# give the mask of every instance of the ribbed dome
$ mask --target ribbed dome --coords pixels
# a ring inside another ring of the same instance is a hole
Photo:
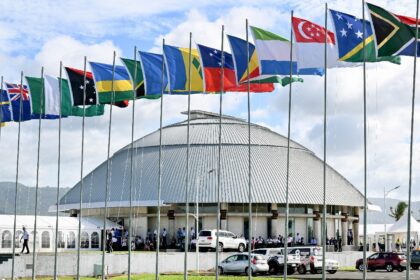
[[[257,203],[285,203],[287,138],[259,125],[251,124],[251,138],[252,202]],[[217,178],[219,115],[200,111],[192,111],[190,122],[190,177],[189,202],[195,202],[197,183],[199,187],[198,195],[200,202],[213,203],[217,202]],[[222,121],[221,178],[221,202],[236,203],[248,203],[248,127],[246,121],[228,116],[223,116]],[[164,204],[185,203],[187,143],[187,120],[163,128],[162,133],[163,150],[162,155],[162,186],[161,199]],[[296,142],[291,141],[289,194],[290,204],[323,204],[323,162],[311,151]],[[133,205],[155,205],[158,198],[159,130],[135,141],[134,156],[134,168]],[[111,179],[108,207],[128,206],[130,182],[130,163],[131,149],[129,144],[114,154],[111,160]],[[332,168],[327,166],[327,205],[363,206],[363,196],[352,184]],[[103,207],[107,163],[105,161],[84,178],[83,208],[98,208]],[[61,198],[60,209],[78,209],[80,182]]]

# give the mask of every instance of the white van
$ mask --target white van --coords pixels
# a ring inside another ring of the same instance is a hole
[[[234,233],[227,231],[223,230],[219,230],[219,251],[223,251],[225,249],[235,249],[242,253],[246,247],[246,240],[242,237],[237,237]],[[216,249],[217,229],[211,230],[201,230],[198,237],[198,243],[199,249]]]

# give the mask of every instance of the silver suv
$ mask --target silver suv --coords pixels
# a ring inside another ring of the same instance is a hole
[[[219,245],[218,247],[219,251],[223,251],[225,249],[234,249],[240,252],[244,252],[246,245],[246,240],[242,237],[237,237],[234,233],[227,231],[223,230],[219,230]],[[198,238],[198,245],[200,250],[205,249],[216,249],[217,229],[211,230],[204,230],[200,231]]]

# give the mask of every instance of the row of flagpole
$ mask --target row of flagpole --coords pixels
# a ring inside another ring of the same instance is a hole
[[[366,254],[367,246],[366,242],[367,214],[367,126],[366,103],[366,62],[365,51],[363,51],[363,89],[364,123],[364,207],[363,260],[364,266],[363,279],[366,279],[367,263]],[[327,32],[325,38],[325,54],[324,61],[325,65],[324,88],[324,158],[323,181],[323,220],[322,227],[323,267],[322,278],[325,279],[326,225],[326,154],[327,94]],[[162,123],[164,87],[164,61],[162,61],[162,92],[160,110],[158,197],[158,219],[156,255],[156,280],[159,276],[160,219],[162,174]],[[110,151],[112,120],[112,105],[110,108],[108,131],[107,170],[105,190],[103,230],[102,243],[102,279],[105,279],[106,221],[110,179]],[[187,279],[188,220],[189,160],[190,147],[189,142],[190,110],[191,78],[191,32],[190,34],[189,79],[187,141],[187,165],[186,190],[186,220],[187,230],[184,246],[185,252],[184,263],[184,279]],[[249,205],[248,252],[251,253],[252,214],[251,153],[250,95],[249,64],[247,68],[248,86],[248,190]],[[223,76],[224,59],[223,46],[224,27],[222,27],[222,43],[221,48],[222,52],[221,77],[219,135],[217,196],[218,200],[217,215],[217,233],[220,228],[220,198],[221,176],[221,138],[222,116]],[[292,85],[290,82],[289,90],[288,132],[286,186],[285,235],[288,239],[289,201],[288,194],[289,190],[290,148],[292,91]],[[412,170],[414,123],[416,68],[417,57],[415,55],[414,59],[413,76],[411,122],[410,156],[408,214],[411,210]],[[15,267],[16,231],[17,197],[18,193],[20,146],[21,124],[19,120],[17,148],[14,223],[12,269],[12,279],[15,279],[14,271]],[[79,221],[77,263],[77,278],[80,278],[80,232],[82,212],[83,170],[84,138],[84,131],[85,117],[83,114],[82,125],[81,173],[81,183],[79,208]],[[56,230],[56,241],[54,269],[54,279],[57,279],[57,257],[59,196],[60,180],[61,138],[61,109],[60,107],[59,127],[57,197]],[[40,116],[38,124],[38,141],[35,200],[34,240],[36,240],[37,224],[39,177],[41,138],[41,116]],[[134,167],[133,162],[133,149],[131,155],[130,199],[128,273],[129,280],[131,277],[131,251],[132,197]],[[36,278],[36,242],[33,243],[33,251],[32,279]],[[287,276],[287,242],[284,242],[284,280]],[[132,115],[131,147],[134,148],[134,124],[135,108],[133,103]],[[115,93],[114,87],[115,59],[116,55],[114,51],[113,62],[113,76],[111,85],[112,91],[111,101],[113,101]],[[407,264],[406,279],[410,279],[410,252],[407,248]],[[86,58],[85,56],[84,71],[83,101],[85,104],[86,84]],[[23,72],[21,72],[20,95],[20,112],[22,109],[23,83]],[[246,21],[247,57],[249,62],[248,20]],[[219,275],[218,270],[219,250],[216,250],[216,280]],[[408,216],[407,245],[410,240],[410,215]],[[133,100],[135,99],[136,73],[133,83]],[[327,3],[325,9],[325,30],[327,30]],[[416,0],[416,19],[418,19],[419,0]],[[61,98],[61,77],[62,65],[60,62],[60,100]],[[42,97],[39,102],[41,115],[43,110]],[[418,37],[418,24],[416,20],[416,41]],[[290,61],[292,61],[292,41],[291,39]],[[365,19],[364,10],[364,0],[362,0],[363,8],[363,20]],[[292,62],[290,66],[290,79],[292,75]],[[137,72],[136,57],[136,48],[134,58]],[[418,45],[415,43],[415,53],[416,55]],[[42,67],[41,74],[42,79],[44,71]],[[364,21],[362,29],[366,30]],[[198,227],[195,233],[198,237]],[[166,41],[162,40],[163,47]],[[249,272],[249,278],[253,277]],[[362,44],[365,46],[365,39]],[[21,112],[18,117],[21,119]]]

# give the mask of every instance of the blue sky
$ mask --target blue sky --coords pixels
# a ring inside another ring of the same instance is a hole
[[[132,57],[135,44],[141,50],[159,52],[162,38],[172,45],[187,46],[190,30],[195,42],[220,48],[220,28],[223,23],[227,33],[244,38],[245,34],[244,22],[247,17],[251,24],[288,37],[290,25],[290,10],[294,9],[295,15],[322,24],[323,20],[324,2],[312,0],[304,1],[236,1],[232,0],[196,1],[136,1],[132,0],[110,1],[93,0],[88,2],[80,0],[63,1],[43,0],[39,1],[17,0],[0,1],[0,7],[3,15],[0,20],[0,53],[1,73],[7,81],[18,81],[21,69],[28,75],[39,75],[41,66],[45,66],[47,74],[58,75],[59,60],[63,61],[65,66],[82,67],[84,54],[92,61],[111,63],[113,49],[121,56]],[[383,187],[398,185],[404,186],[393,196],[401,198],[406,198],[408,179],[408,164],[412,58],[403,58],[403,64],[399,66],[383,63],[368,66],[368,173],[369,195],[381,196]],[[328,138],[327,161],[359,188],[363,189],[363,133],[362,68],[348,69],[333,69],[329,71],[328,86]],[[318,156],[322,157],[323,113],[323,79],[319,77],[305,77],[305,83],[293,85],[292,138],[315,152]],[[287,116],[288,88],[278,87],[275,93],[252,95],[252,120],[287,136]],[[79,180],[80,156],[80,119],[70,118],[63,121],[63,167],[61,185],[71,187]],[[107,114],[100,118],[91,119],[87,122],[85,174],[106,159]],[[57,154],[56,148],[57,122],[45,121],[43,127],[40,186],[56,186]],[[22,158],[21,183],[35,186],[36,147],[37,123],[33,121],[22,125]],[[0,168],[1,180],[13,181],[15,176],[16,143],[17,125],[13,124],[2,130],[1,145],[8,147],[0,158]],[[136,139],[158,128],[159,122],[159,102],[142,100],[137,103]],[[113,153],[130,142],[130,107],[126,109],[116,109],[111,148]],[[164,120],[166,124],[185,119],[179,113],[187,108],[186,97],[167,97],[164,112]],[[246,118],[246,95],[231,93],[225,96],[224,113]],[[415,1],[378,1],[371,1],[401,14],[415,17]],[[361,16],[361,1],[328,0],[329,8]],[[192,108],[218,112],[218,99],[213,96],[198,96],[192,98]],[[420,154],[416,150],[414,160],[414,182],[416,187],[420,160]],[[420,191],[414,191],[415,198],[420,198]],[[416,136],[416,145],[420,144]]]

